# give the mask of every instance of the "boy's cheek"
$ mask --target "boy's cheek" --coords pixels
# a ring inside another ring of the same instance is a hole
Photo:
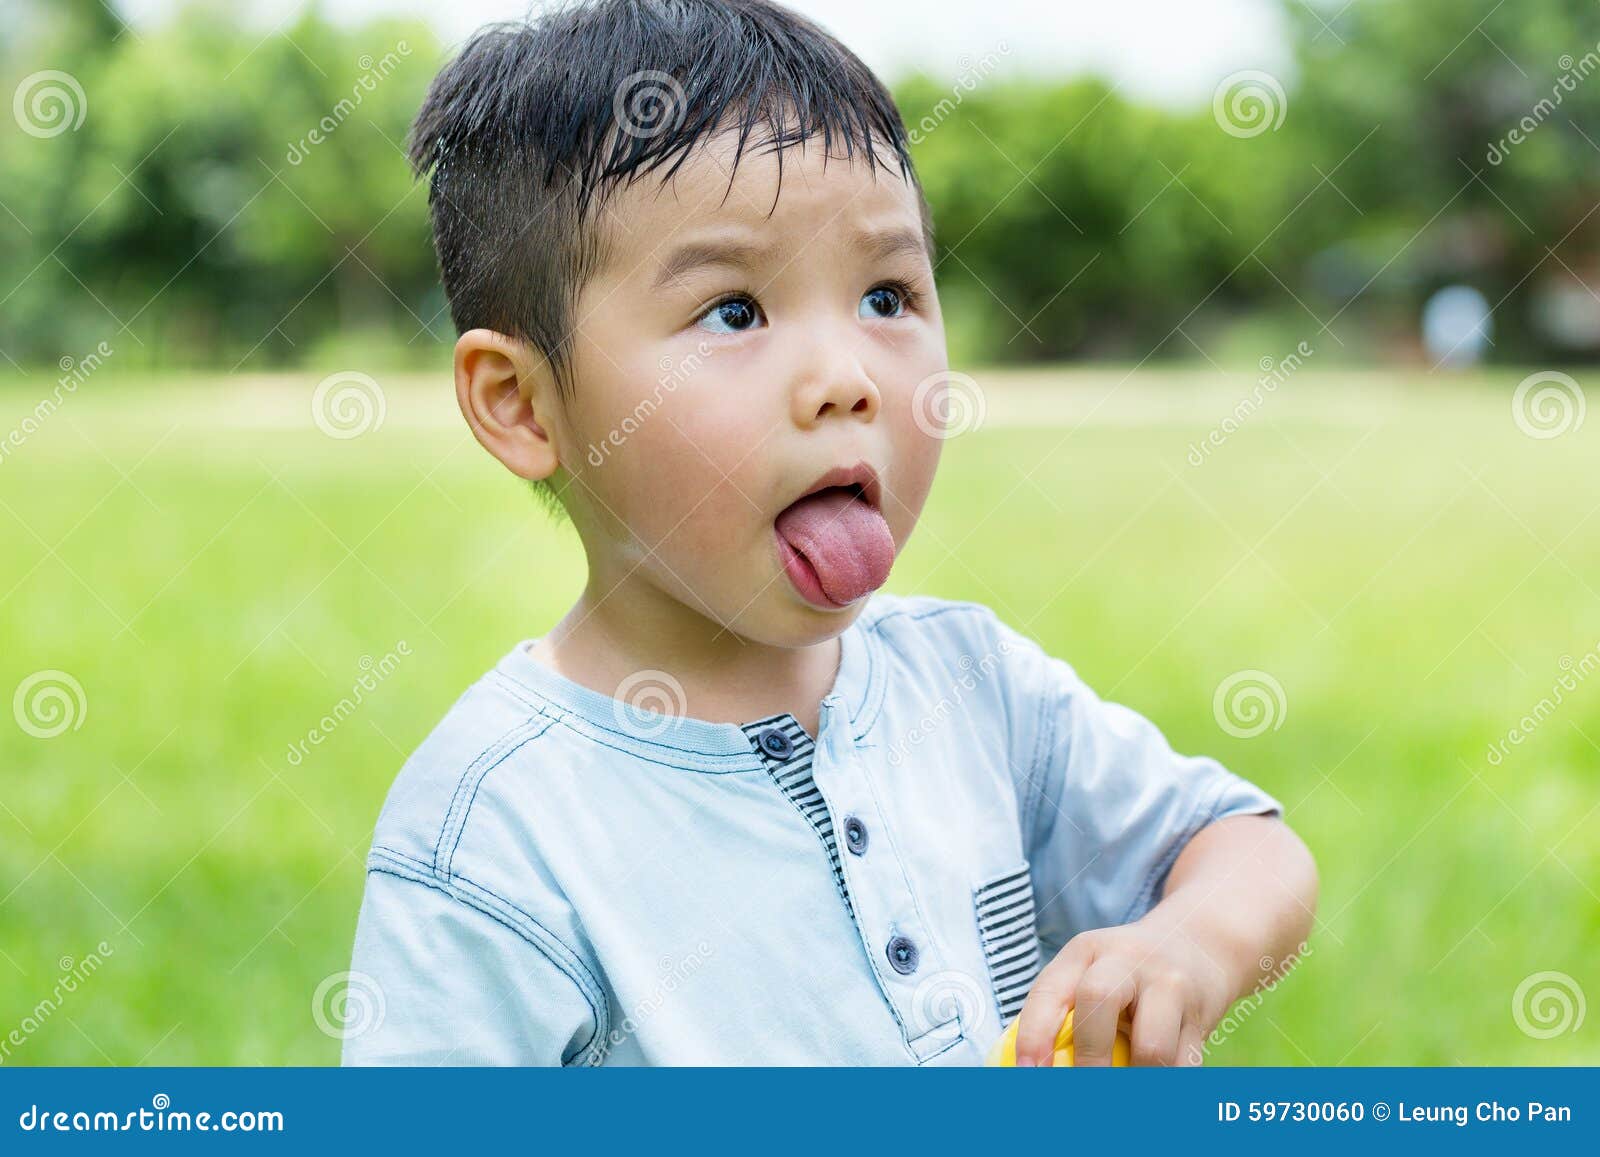
[[[913,399],[911,391],[907,390],[886,401],[884,417],[892,424],[894,452],[889,481],[892,499],[885,502],[886,514],[898,539],[901,527],[896,516],[902,514],[908,523],[905,528],[908,533],[921,511],[935,478],[946,439],[918,408],[919,399]]]
[[[642,417],[612,463],[599,473],[605,477],[594,489],[633,529],[638,538],[669,557],[728,545],[749,534],[763,518],[761,504],[769,500],[771,462],[753,442],[761,434],[730,424],[696,422],[687,407],[674,407]]]
[[[727,544],[735,533],[749,526],[758,516],[755,506],[743,494],[738,480],[727,476],[680,437],[644,453],[610,481],[619,488],[612,507],[625,518],[641,540],[668,556],[703,550],[713,544]]]
[[[619,479],[635,480],[642,476],[699,486],[703,474],[719,479],[739,458],[728,450],[744,437],[733,421],[721,418],[714,399],[707,396],[703,383],[693,379],[676,380],[669,372],[661,382],[650,377],[659,360],[652,358],[637,367],[624,365],[622,381],[616,373],[581,380],[568,413],[577,451],[595,476],[596,489],[621,490]],[[658,483],[652,487],[653,498],[662,498]]]

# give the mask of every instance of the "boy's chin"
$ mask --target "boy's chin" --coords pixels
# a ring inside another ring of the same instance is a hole
[[[747,616],[742,633],[747,639],[768,645],[800,648],[820,644],[839,635],[851,625],[864,609],[872,597],[870,593],[842,607],[825,608],[814,605],[792,590],[781,590],[766,614]]]

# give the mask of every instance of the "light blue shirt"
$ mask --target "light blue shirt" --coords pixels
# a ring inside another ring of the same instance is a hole
[[[1136,920],[1153,906],[1175,857],[1200,828],[1224,815],[1281,812],[1279,801],[1208,758],[1179,756],[1146,718],[1096,696],[1070,668],[978,604],[877,593],[841,637],[841,664],[813,738],[788,713],[739,725],[635,710],[544,668],[521,643],[466,692],[400,771],[376,827],[351,968],[365,1011],[346,1025],[345,1064],[980,1064],[1043,963],[1077,932]]]

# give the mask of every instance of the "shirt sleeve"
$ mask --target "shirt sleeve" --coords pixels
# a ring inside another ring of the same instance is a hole
[[[597,1055],[597,1019],[591,1000],[567,973],[509,923],[486,909],[432,884],[380,870],[369,870],[343,1008],[324,1006],[340,995],[319,993],[317,1020],[343,1039],[343,1065],[486,1066],[548,1066],[591,1062]]]
[[[1208,757],[1178,755],[1155,725],[1128,707],[1101,699],[1064,660],[1047,655],[1038,644],[996,620],[1009,677],[1005,692],[1012,733],[1011,766],[1017,785],[1024,846],[1034,880],[1040,938],[1057,948],[1082,931],[1132,922],[1153,908],[1170,868],[1186,844],[1208,823],[1237,814],[1283,814],[1281,801]]]

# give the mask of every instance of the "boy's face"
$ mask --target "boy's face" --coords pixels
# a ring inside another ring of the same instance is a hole
[[[909,537],[929,491],[940,452],[946,346],[915,189],[899,175],[836,155],[824,161],[820,139],[784,151],[780,191],[776,155],[747,148],[731,186],[732,140],[725,134],[701,145],[665,186],[653,175],[615,193],[597,218],[609,241],[606,266],[580,294],[572,354],[574,395],[560,416],[560,466],[572,476],[564,493],[602,589],[636,589],[640,580],[743,637],[773,645],[802,646],[835,635],[853,619]],[[839,489],[799,502],[828,471],[860,464],[876,476],[861,494]]]

